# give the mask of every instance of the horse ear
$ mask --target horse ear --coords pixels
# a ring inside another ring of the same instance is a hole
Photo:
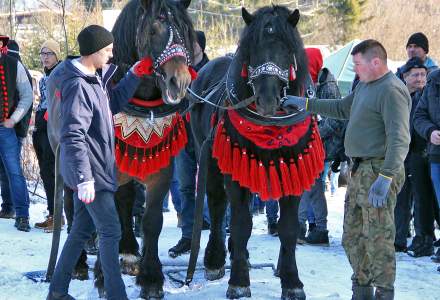
[[[186,9],[190,6],[191,2],[191,0],[182,0],[181,3],[182,6]]]
[[[150,6],[152,1],[150,0],[141,0],[139,1],[141,5],[145,12],[146,10],[147,12],[148,7]]]
[[[245,7],[242,7],[242,17],[246,24],[249,25],[251,24],[254,18],[246,9]]]
[[[288,16],[287,21],[292,25],[290,26],[296,27],[297,24],[299,20],[300,16],[299,10],[298,9],[294,9],[296,10],[294,11]]]

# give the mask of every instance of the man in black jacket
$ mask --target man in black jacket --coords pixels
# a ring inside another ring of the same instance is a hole
[[[100,255],[104,277],[104,285],[108,299],[127,299],[124,284],[121,277],[118,256],[121,228],[114,201],[114,193],[117,189],[114,139],[112,115],[120,111],[126,105],[138,86],[140,79],[130,70],[115,88],[108,88],[107,82],[111,79],[105,75],[101,78],[97,73],[97,69],[102,69],[112,56],[113,36],[109,31],[98,25],[90,25],[82,30],[78,36],[78,41],[81,55],[79,59],[66,60],[63,64],[62,82],[60,98],[61,121],[60,140],[60,170],[66,184],[74,190],[74,219],[71,231],[67,239],[52,278],[47,299],[74,299],[67,294],[72,272],[86,242],[97,229],[99,240]],[[113,71],[108,73],[113,75],[115,66],[109,66]]]
[[[405,161],[405,165],[407,178],[401,191],[398,196],[395,211],[396,235],[395,246],[397,251],[406,251],[406,242],[411,214],[411,198],[414,197],[414,222],[416,235],[413,240],[412,244],[408,247],[408,254],[415,257],[428,256],[432,255],[433,249],[434,227],[433,228],[434,217],[435,197],[433,187],[429,175],[429,164],[426,153],[426,148],[427,142],[415,131],[414,126],[413,118],[415,110],[426,84],[426,79],[428,70],[421,59],[417,57],[412,57],[401,69],[406,85],[411,95],[412,101],[412,105],[410,119],[410,127],[411,139],[409,152]]]
[[[438,202],[440,202],[440,70],[431,72],[428,78],[428,82],[419,101],[414,114],[414,128],[421,137],[428,141],[427,150],[427,155],[429,160],[432,184],[433,184],[436,196]]]
[[[60,61],[60,46],[55,40],[47,40],[42,45],[40,49],[40,59],[44,68],[44,77],[39,81],[40,98],[40,102],[36,110],[35,117],[35,124],[34,131],[32,136],[33,140],[33,144],[38,161],[40,173],[47,199],[47,207],[49,213],[44,221],[35,223],[36,228],[44,229],[45,232],[52,232],[53,230],[54,193],[55,187],[55,158],[48,139],[47,130],[47,98],[46,83],[50,74]]]

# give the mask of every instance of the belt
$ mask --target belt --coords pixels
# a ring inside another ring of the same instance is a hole
[[[352,157],[353,166],[352,167],[351,171],[352,175],[354,175],[358,168],[361,162],[368,160],[377,159],[385,159],[382,157],[383,158],[369,157]]]
[[[352,157],[353,164],[351,172],[352,172],[352,175],[354,175],[358,168],[360,163],[366,159],[359,157]]]

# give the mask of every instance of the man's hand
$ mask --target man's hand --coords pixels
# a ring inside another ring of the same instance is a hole
[[[15,126],[15,122],[11,119],[5,119],[4,123],[3,121],[3,126],[7,128],[13,128]]]
[[[90,204],[94,200],[95,196],[94,181],[88,181],[77,185],[78,189],[78,196],[79,200],[80,200],[86,204]]]
[[[281,104],[281,108],[288,112],[294,110],[298,111],[307,110],[307,108],[308,98],[295,96],[287,95],[287,99]]]
[[[378,178],[375,181],[372,185],[369,191],[368,198],[369,202],[373,207],[378,208],[385,207],[387,204],[387,197],[390,187],[392,180],[392,178],[379,174]]]
[[[430,138],[430,142],[435,145],[440,145],[440,131],[438,130],[434,130],[431,134]]]

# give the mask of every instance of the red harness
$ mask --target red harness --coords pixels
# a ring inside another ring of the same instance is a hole
[[[299,196],[306,190],[310,190],[324,168],[324,149],[319,134],[315,117],[309,117],[303,122],[289,126],[264,126],[253,123],[243,118],[236,111],[230,110],[220,121],[216,129],[213,147],[213,155],[218,161],[218,165],[222,173],[231,175],[233,180],[238,182],[241,186],[247,188],[253,193],[258,193],[262,200],[277,200],[282,197],[289,196]]]

